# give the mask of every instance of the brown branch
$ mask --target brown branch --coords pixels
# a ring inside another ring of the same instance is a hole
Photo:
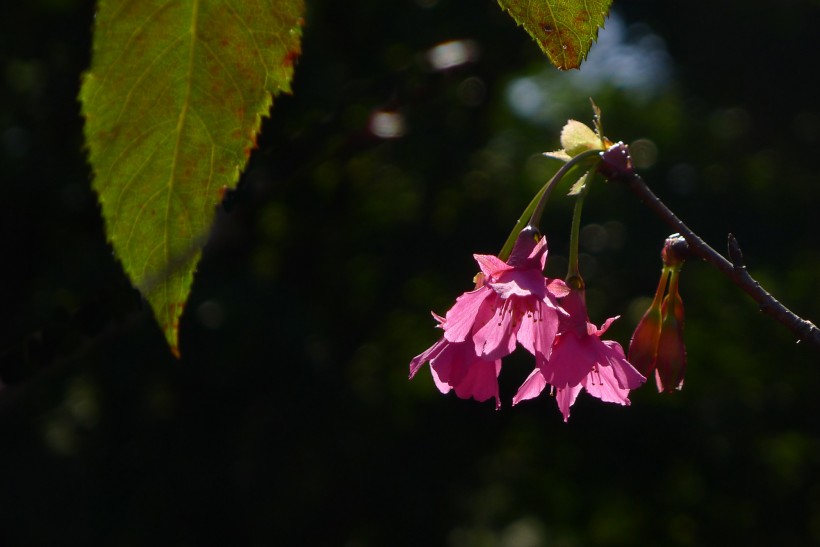
[[[767,292],[748,272],[742,262],[742,253],[736,239],[731,233],[728,237],[728,253],[731,261],[716,251],[699,237],[664,204],[649,188],[640,176],[634,173],[622,172],[609,178],[625,183],[629,189],[667,224],[679,233],[688,243],[690,252],[711,264],[754,299],[760,305],[760,310],[785,326],[798,337],[798,341],[805,340],[820,348],[820,330],[813,323],[798,316]]]

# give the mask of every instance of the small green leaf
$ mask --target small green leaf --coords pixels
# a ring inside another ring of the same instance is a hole
[[[552,63],[559,69],[578,68],[587,55],[592,44],[597,39],[598,29],[603,26],[611,4],[611,0],[498,0],[502,8],[509,12],[516,22],[523,27],[536,41]]]
[[[547,157],[561,161],[566,162],[570,161],[571,157],[565,150],[561,149],[556,151],[548,152],[544,152],[543,155]]]
[[[294,63],[300,52],[303,0],[99,0],[96,15],[91,68],[84,78],[80,96],[85,122],[85,135],[107,235],[128,276],[149,302],[173,352],[178,355],[178,323],[191,287],[194,273],[218,205],[226,189],[234,188],[256,141],[262,117],[268,115],[274,93],[289,92]]]
[[[573,185],[570,189],[567,195],[570,196],[574,196],[579,194],[583,191],[590,176],[590,171],[582,175]]]
[[[593,130],[581,122],[574,120],[568,120],[562,130],[560,138],[561,144],[566,154],[572,157],[588,150],[603,150],[601,140]]]

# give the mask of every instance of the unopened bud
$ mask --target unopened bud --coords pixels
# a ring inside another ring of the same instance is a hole
[[[617,142],[604,151],[600,153],[601,161],[598,165],[597,169],[606,179],[616,179],[631,176],[634,172],[633,163],[629,151],[628,146],[621,142]]]
[[[666,239],[661,255],[664,266],[675,268],[679,270],[690,253],[688,244],[684,238],[679,234],[676,233],[671,235]]]
[[[661,311],[660,306],[654,306],[649,308],[636,327],[629,345],[628,360],[641,374],[648,378],[655,368],[655,363],[658,344],[661,328]]]
[[[684,309],[682,301],[678,293],[678,285],[677,280],[678,272],[673,270],[669,293],[664,301],[662,311],[662,323],[656,358],[656,379],[659,392],[670,392],[681,389],[683,385],[686,366],[686,352],[683,338],[684,322]]]

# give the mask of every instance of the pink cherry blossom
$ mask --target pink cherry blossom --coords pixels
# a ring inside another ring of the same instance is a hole
[[[463,294],[448,312],[444,323],[445,339],[452,342],[461,342],[471,339],[475,346],[476,354],[487,359],[501,358],[512,353],[517,341],[534,355],[548,356],[559,325],[559,313],[565,313],[558,306],[556,298],[567,294],[568,290],[562,281],[545,279],[543,272],[547,257],[546,238],[542,237],[534,238],[531,231],[525,229],[519,237],[507,262],[491,255],[473,255],[481,270],[482,284],[476,290]],[[492,314],[491,320],[485,320],[489,310]]]
[[[429,361],[434,380],[444,394],[453,388],[461,399],[472,397],[481,402],[495,396],[498,409],[498,378],[502,358],[510,354],[518,342],[539,359],[548,359],[559,325],[559,314],[567,314],[557,305],[557,298],[568,294],[568,289],[562,281],[546,279],[543,274],[547,252],[545,239],[531,229],[524,229],[519,236],[510,257],[506,262],[493,255],[474,255],[482,272],[476,276],[477,288],[460,296],[444,318],[434,315],[445,335],[425,352],[415,357],[410,364],[411,379],[423,364]]]
[[[561,303],[570,316],[563,319],[560,332],[556,337],[549,359],[537,359],[536,367],[519,389],[513,400],[513,404],[535,397],[550,383],[553,387],[556,400],[566,422],[569,417],[571,408],[582,388],[603,401],[629,405],[628,392],[638,387],[646,380],[626,359],[622,347],[615,341],[600,339],[617,317],[608,319],[600,329],[588,321],[583,290],[573,290]]]

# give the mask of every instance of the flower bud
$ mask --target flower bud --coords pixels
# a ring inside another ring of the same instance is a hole
[[[684,309],[682,301],[678,293],[678,279],[679,269],[674,269],[671,276],[669,292],[664,301],[662,309],[662,322],[656,357],[656,381],[659,392],[670,392],[681,389],[683,385],[686,363],[686,352],[683,339],[684,321]]]
[[[632,160],[629,151],[628,146],[622,142],[618,142],[609,147],[606,151],[600,153],[601,161],[598,165],[598,170],[602,175],[608,179],[616,179],[632,175],[634,171]]]
[[[679,271],[690,252],[688,244],[684,238],[676,233],[671,235],[666,239],[661,255],[664,266],[669,267],[676,267]]]
[[[655,369],[655,363],[662,322],[662,313],[661,306],[669,272],[668,268],[664,268],[653,302],[636,327],[629,345],[628,360],[641,374],[648,378]]]
[[[663,264],[662,275],[651,306],[637,326],[630,343],[629,352],[629,360],[638,371],[647,376],[654,371],[659,392],[670,392],[682,389],[686,365],[686,353],[683,339],[684,321],[684,307],[678,291],[679,274],[689,251],[687,241],[677,233],[667,237],[661,253]],[[667,279],[669,285],[665,299],[663,294],[667,289]]]

